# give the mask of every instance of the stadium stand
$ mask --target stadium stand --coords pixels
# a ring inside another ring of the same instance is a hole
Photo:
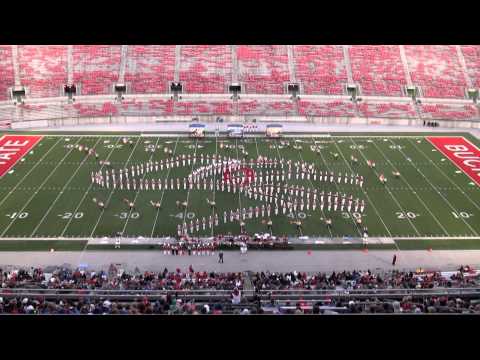
[[[288,60],[287,47],[278,45],[242,45],[237,47],[238,69],[238,78],[240,82],[244,84],[244,93],[281,94],[285,93],[285,83],[288,83],[290,78],[288,67]]]
[[[437,103],[423,103],[419,105],[419,108],[423,119],[446,120],[466,120],[479,119],[478,110],[475,105],[471,104],[466,104],[444,103],[439,104]]]
[[[0,48],[0,101],[7,100],[9,99],[8,90],[14,83],[14,75],[12,59],[12,51],[10,45],[1,45]]]
[[[180,71],[179,80],[184,86],[184,92],[189,93],[227,93],[228,85],[231,81],[232,64],[230,47],[226,45],[199,45],[193,46],[183,45],[181,48]]]
[[[446,46],[438,45],[424,46],[405,46],[405,51],[413,83],[418,86],[422,86],[423,96],[434,98],[465,98],[465,88],[467,87],[456,52],[455,46],[450,45]]]
[[[474,87],[479,87],[480,46],[462,45],[404,46],[407,66],[402,63],[399,45],[348,45],[348,56],[351,67],[352,81],[359,85],[361,101],[353,103],[345,95],[348,79],[344,48],[339,45],[244,45],[233,47],[226,45],[135,45],[123,47],[119,45],[72,45],[72,64],[68,65],[68,47],[64,45],[35,46],[19,45],[16,60],[12,46],[4,45],[0,47],[0,102],[0,121],[8,123],[20,121],[53,119],[70,117],[147,116],[185,116],[208,115],[344,117],[358,117],[401,119],[416,119],[419,112],[425,119],[452,120],[474,120],[479,118],[477,106],[470,102],[455,102],[466,97],[465,90],[470,78]],[[7,90],[15,85],[16,75],[20,84],[26,87],[26,105],[14,108]],[[424,103],[416,108],[404,92],[408,76],[422,91],[418,96]],[[69,104],[63,94],[63,87],[67,82],[69,73],[77,87],[75,104]],[[286,93],[286,86],[292,79],[300,84],[299,101],[278,95]],[[123,79],[127,86],[127,92],[121,104],[114,99],[114,84]],[[169,86],[176,78],[184,84],[183,93],[179,98],[169,99]],[[235,77],[243,85],[238,101],[229,97],[228,88]],[[13,69],[18,62],[18,75]],[[404,73],[408,67],[409,74]]]
[[[211,100],[201,100],[197,101],[179,101],[174,103],[174,113],[177,115],[230,115],[233,113],[233,106],[231,101]]]
[[[401,103],[376,101],[370,100],[365,100],[358,104],[358,108],[360,116],[371,118],[408,118],[406,119],[415,118],[418,116],[412,104],[405,102]]]
[[[73,45],[73,80],[76,85],[81,85],[80,89],[82,95],[100,95],[113,93],[113,85],[118,82],[120,66],[121,50],[121,46],[117,45]]]
[[[304,93],[309,94],[340,95],[344,93],[344,88],[347,82],[347,76],[342,47],[337,45],[299,45],[294,47],[295,69],[297,81],[302,84]]]
[[[349,100],[338,99],[336,100],[323,101],[305,100],[300,100],[298,103],[299,114],[307,116],[336,117],[353,117],[356,115],[355,110],[355,105]]]
[[[472,81],[474,87],[479,88],[480,86],[480,46],[476,45],[464,45],[460,47],[465,60],[468,75]]]
[[[297,109],[295,103],[290,100],[261,99],[256,99],[246,100],[241,99],[238,103],[239,115],[281,115],[286,116],[293,115],[297,115]]]
[[[132,93],[148,94],[155,93],[164,93],[168,92],[168,88],[169,82],[173,81],[175,68],[175,45],[166,45],[162,46],[156,45],[147,46],[139,45],[132,45],[128,47],[128,52],[126,61],[125,78],[125,82],[130,85],[129,92]]]
[[[385,45],[379,46],[365,45],[367,46],[354,45],[349,48],[350,61],[352,69],[353,80],[360,85],[362,95],[393,96],[403,96],[402,90],[407,83],[400,55],[399,47],[394,45]]]
[[[29,89],[28,95],[33,98],[54,97],[61,96],[63,87],[67,82],[67,47],[59,45],[38,46],[26,45],[18,45],[18,59],[21,84]]]
[[[479,286],[480,272],[468,266],[462,266],[456,271],[447,272],[418,270],[414,272],[394,271],[375,273],[368,271],[346,271],[328,274],[322,273],[309,274],[295,271],[284,273],[235,273],[195,272],[191,265],[186,273],[177,268],[173,273],[167,269],[158,273],[148,271],[129,273],[112,265],[107,271],[96,271],[81,269],[56,268],[48,272],[39,268],[0,270],[0,313],[5,314],[252,314],[332,314],[379,313],[449,313],[480,314]]]

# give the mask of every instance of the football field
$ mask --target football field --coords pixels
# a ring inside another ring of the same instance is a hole
[[[335,174],[333,182],[310,178],[273,179],[274,186],[298,186],[320,192],[350,196],[365,201],[365,211],[344,208],[298,207],[295,211],[275,214],[272,207],[270,218],[266,213],[244,218],[245,229],[250,234],[267,232],[267,219],[272,221],[273,235],[294,237],[298,235],[294,221],[302,221],[301,235],[319,239],[328,238],[341,244],[348,238],[361,238],[364,226],[368,227],[369,238],[391,238],[397,247],[408,249],[410,243],[422,244],[431,241],[454,249],[459,242],[480,249],[480,191],[475,179],[440,151],[432,139],[436,137],[462,137],[473,147],[479,147],[479,141],[469,134],[426,134],[372,134],[331,134],[320,136],[295,136],[273,139],[255,136],[238,139],[211,136],[201,139],[191,139],[185,136],[163,136],[159,134],[98,135],[90,134],[44,134],[12,167],[8,168],[0,179],[0,243],[21,240],[32,241],[49,238],[53,240],[72,241],[116,236],[121,233],[124,238],[157,238],[177,236],[178,225],[207,221],[207,227],[187,229],[192,236],[209,237],[219,234],[239,234],[239,221],[230,221],[230,211],[267,206],[267,202],[241,192],[203,185],[184,188],[183,179],[206,164],[207,155],[246,161],[256,174],[270,170],[251,165],[260,157],[277,161],[306,162],[319,171]],[[125,188],[92,184],[92,172],[124,169],[152,163],[151,171],[135,175],[141,181],[161,180],[169,188]],[[179,166],[154,169],[153,164],[172,158],[180,159]],[[351,174],[364,177],[363,187],[351,182]],[[212,173],[213,184],[224,181],[224,173]],[[93,148],[98,155],[98,160],[78,147]],[[219,217],[218,225],[208,226],[208,218]],[[193,161],[182,164],[183,155],[189,154]],[[331,229],[324,223],[328,217],[333,221]],[[388,179],[383,185],[378,178],[382,174]],[[130,209],[124,199],[134,202],[135,207]],[[107,206],[103,211],[97,204],[100,200]],[[367,160],[376,163],[374,168],[367,166]],[[151,203],[160,202],[160,208],[153,207]],[[362,219],[362,226],[358,226],[357,218]],[[125,136],[131,143],[122,143]],[[215,202],[214,208],[207,201]],[[200,163],[201,156],[206,163]]]

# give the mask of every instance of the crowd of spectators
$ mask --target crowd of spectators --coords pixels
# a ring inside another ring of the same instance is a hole
[[[81,269],[56,268],[47,272],[39,268],[4,270],[0,269],[0,314],[218,314],[389,314],[404,313],[422,314],[429,313],[480,314],[480,293],[431,295],[411,294],[403,296],[377,295],[362,297],[347,291],[348,296],[326,296],[305,300],[303,295],[291,298],[278,296],[275,290],[354,290],[377,289],[433,289],[461,288],[478,289],[480,285],[480,272],[468,266],[461,266],[457,271],[447,272],[427,271],[420,269],[414,272],[391,271],[380,273],[369,271],[350,271],[310,274],[301,272],[275,273],[268,272],[254,273],[195,272],[191,265],[187,271],[165,269],[161,272],[141,272],[137,269],[132,273],[128,273],[111,265],[108,271],[93,271]],[[99,292],[94,296],[93,290],[172,290],[153,297],[143,295],[121,298]],[[30,291],[34,289],[68,289],[89,290],[70,297],[59,293],[54,297]],[[218,297],[193,295],[186,296],[181,290],[225,290]],[[245,296],[245,290],[254,290],[248,292],[249,296]],[[19,289],[23,290],[19,293],[14,293]]]
[[[89,271],[82,269],[73,270],[65,268],[58,268],[50,273],[45,273],[41,268],[21,269],[5,272],[0,269],[0,281],[2,289],[9,288],[73,289],[106,290],[196,290],[207,289],[224,290],[243,289],[243,273],[195,272],[191,266],[185,273],[178,269],[174,272],[170,272],[166,267],[163,272],[143,272],[137,271],[132,274],[117,269],[112,265],[108,271]]]
[[[428,289],[437,288],[472,287],[480,285],[480,273],[468,268],[468,271],[464,271],[463,267],[457,272],[447,274],[436,271],[426,271],[422,270],[415,272],[390,271],[383,274],[374,273],[369,270],[365,271],[352,271],[334,272],[330,274],[323,273],[311,274],[299,272],[280,273],[266,272],[257,273],[251,276],[252,283],[256,290],[285,290],[294,289],[317,290],[328,290],[343,289],[347,290],[366,289]]]
[[[480,299],[465,298],[458,296],[436,296],[415,298],[411,296],[405,296],[402,300],[373,298],[369,299],[330,300],[306,304],[304,301],[291,302],[291,301],[280,302],[273,300],[264,304],[258,301],[247,301],[243,299],[240,303],[234,305],[234,300],[228,301],[219,301],[197,302],[193,300],[183,300],[176,295],[168,293],[157,300],[150,300],[146,297],[130,301],[111,301],[107,298],[93,299],[76,299],[46,300],[42,298],[34,298],[22,297],[6,298],[0,297],[0,314],[43,314],[86,315],[121,314],[127,315],[146,314],[175,315],[185,314],[189,315],[202,314],[214,315],[227,314],[241,315],[254,314],[275,314],[279,315],[318,314],[332,315],[337,314],[431,314],[438,313],[461,314],[480,314]]]

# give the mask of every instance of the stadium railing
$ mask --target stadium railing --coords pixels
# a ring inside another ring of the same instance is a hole
[[[345,289],[331,290],[302,290],[298,289],[276,290],[242,290],[242,297],[251,301],[254,297],[264,301],[268,299],[283,300],[307,300],[346,299],[352,298],[359,299],[375,298],[380,299],[400,299],[406,296],[417,298],[448,296],[455,297],[480,297],[480,287],[472,287],[468,288],[444,288],[422,289],[361,289],[349,290]],[[85,298],[94,299],[107,298],[111,300],[132,300],[143,297],[150,299],[159,299],[169,294],[185,299],[206,300],[221,300],[229,299],[233,290],[202,289],[198,290],[117,290],[95,289],[49,289],[9,288],[0,290],[0,296],[5,298],[22,297],[41,297],[47,299],[70,299]]]

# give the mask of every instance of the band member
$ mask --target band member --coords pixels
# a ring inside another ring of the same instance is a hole
[[[325,221],[327,227],[331,232],[332,228],[332,220],[329,218],[328,217]]]
[[[159,210],[161,206],[160,202],[158,201],[156,202],[150,201],[150,204],[157,210]]]
[[[129,210],[133,210],[135,208],[134,204],[135,203],[125,198],[122,200],[128,205],[129,209]]]
[[[379,179],[382,184],[386,184],[387,180],[383,174],[380,174]]]
[[[99,201],[95,198],[94,198],[92,199],[94,203],[96,203],[98,207],[102,210],[104,210],[106,207],[104,203],[105,202]]]

